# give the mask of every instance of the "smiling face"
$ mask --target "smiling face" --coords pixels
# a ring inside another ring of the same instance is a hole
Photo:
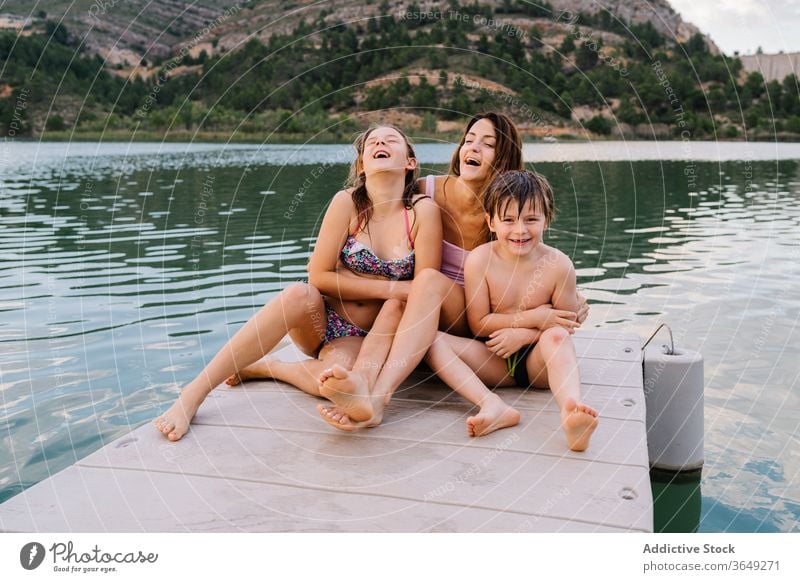
[[[450,175],[459,176],[482,187],[486,185],[497,175],[504,172],[523,169],[522,154],[522,141],[518,130],[512,120],[504,114],[496,112],[486,112],[472,118],[466,126],[458,147],[451,159],[449,170]]]
[[[497,137],[495,127],[489,119],[483,118],[474,123],[467,132],[464,138],[464,142],[459,151],[459,175],[466,181],[482,182],[492,175],[496,153]]]
[[[360,166],[359,171],[367,174],[390,171],[401,171],[405,172],[416,168],[416,160],[410,152],[409,146],[403,135],[397,130],[391,127],[379,126],[367,133],[363,141],[359,155]]]
[[[542,242],[543,234],[547,227],[547,222],[543,211],[536,208],[533,200],[528,200],[520,211],[517,200],[513,199],[508,199],[504,207],[500,208],[498,213],[493,216],[485,215],[490,229],[495,235],[498,242],[514,255],[525,255],[531,252]]]

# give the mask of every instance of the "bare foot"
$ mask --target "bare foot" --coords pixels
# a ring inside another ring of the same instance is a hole
[[[276,362],[268,361],[258,361],[251,365],[244,368],[226,379],[224,382],[230,386],[236,386],[243,382],[253,379],[268,379],[274,377],[272,367]]]
[[[163,414],[154,421],[157,428],[160,432],[167,436],[170,441],[178,441],[188,432],[189,426],[199,407],[205,398],[205,394],[199,394],[186,388],[180,395],[174,404]]]
[[[477,415],[469,417],[466,422],[468,435],[476,437],[483,436],[500,429],[517,425],[520,420],[520,414],[517,410],[506,404],[498,397],[490,402],[481,407],[480,411]]]
[[[365,421],[358,422],[354,421],[334,404],[326,404],[328,405],[318,404],[317,409],[322,419],[335,428],[347,432],[351,432],[361,428],[370,428],[379,425],[382,419],[382,412]]]
[[[367,382],[361,374],[347,370],[340,365],[336,364],[320,376],[320,394],[335,404],[338,411],[345,414],[352,421],[360,422],[372,420],[373,415],[373,407]]]
[[[561,423],[564,430],[569,448],[573,451],[580,452],[586,450],[589,445],[590,438],[597,426],[598,422],[597,418],[598,412],[594,409],[581,403],[577,403],[574,399],[568,398],[561,413]]]

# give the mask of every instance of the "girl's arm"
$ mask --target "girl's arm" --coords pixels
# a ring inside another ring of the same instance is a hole
[[[414,241],[415,269],[414,277],[418,275],[423,269],[430,268],[440,270],[441,265],[442,239],[442,225],[439,207],[429,199],[425,198],[418,201],[414,206],[415,218],[412,236]],[[406,301],[411,288],[411,281],[396,281],[377,276],[369,276],[370,279],[385,282],[389,287],[387,298],[394,298]],[[339,276],[364,281],[366,276],[353,273],[347,269],[339,266]]]
[[[342,190],[335,195],[324,217],[314,250],[308,263],[309,283],[320,291],[324,295],[339,297],[343,300],[387,299],[391,297],[391,286],[394,282],[341,274],[337,272],[339,256],[349,233],[350,225],[354,210],[350,192]]]

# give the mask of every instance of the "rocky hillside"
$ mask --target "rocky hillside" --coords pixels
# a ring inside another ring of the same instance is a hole
[[[592,0],[557,0],[534,3],[525,0],[445,1],[266,0],[235,3],[228,0],[181,2],[174,0],[52,0],[46,11],[26,12],[28,3],[9,0],[2,7],[0,43],[0,124],[10,135],[121,132],[152,138],[167,133],[179,140],[184,134],[244,138],[338,139],[374,118],[388,119],[419,134],[438,135],[458,127],[464,116],[486,109],[502,109],[514,117],[529,136],[547,138],[595,134],[645,138],[677,136],[707,137],[780,136],[800,133],[800,102],[795,78],[768,82],[758,73],[744,71],[741,59],[726,57],[664,0],[607,0],[605,9]]]
[[[60,22],[82,39],[86,48],[106,59],[109,65],[132,66],[142,61],[151,62],[166,59],[188,44],[198,45],[198,35],[210,45],[201,47],[210,55],[225,50],[235,50],[253,37],[266,41],[275,34],[285,34],[295,29],[302,20],[315,21],[322,15],[326,23],[354,22],[387,14],[404,15],[414,4],[423,13],[445,13],[453,8],[440,1],[427,2],[343,0],[323,2],[308,0],[254,0],[247,2],[232,0],[157,0],[49,0],[45,3],[37,3],[34,10],[28,0],[6,0],[0,8],[0,13],[30,19],[33,26],[45,19]],[[603,3],[612,14],[625,22],[641,24],[648,22],[666,38],[685,43],[699,29],[682,20],[666,0],[609,0]],[[597,14],[605,10],[594,0],[551,0],[551,23],[545,22],[546,31],[557,35],[565,26],[570,14]],[[503,20],[524,29],[532,26],[534,19],[516,16]],[[501,10],[508,2],[495,0],[481,3]],[[710,39],[705,38],[711,50],[719,52]],[[453,3],[457,10],[460,3]]]

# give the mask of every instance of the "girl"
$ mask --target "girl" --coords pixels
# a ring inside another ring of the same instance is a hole
[[[417,162],[412,146],[402,131],[390,126],[376,126],[363,133],[355,142],[357,156],[351,168],[350,187],[336,194],[326,212],[315,248],[308,265],[309,283],[292,285],[280,293],[243,326],[196,378],[185,387],[172,407],[155,421],[157,428],[172,441],[177,441],[185,434],[200,405],[211,390],[232,374],[237,374],[270,351],[288,333],[293,341],[304,353],[316,356],[322,349],[345,362],[357,353],[369,328],[373,333],[371,348],[363,350],[355,370],[378,370],[378,365],[367,360],[377,358],[382,363],[386,358],[391,334],[400,316],[400,307],[410,291],[410,279],[422,270],[439,269],[441,258],[441,220],[437,206],[423,196],[416,196]],[[315,359],[301,364],[278,366],[273,375],[317,396],[325,396],[319,385],[320,374],[328,366]],[[346,394],[339,400],[345,404],[353,400],[354,394]]]

